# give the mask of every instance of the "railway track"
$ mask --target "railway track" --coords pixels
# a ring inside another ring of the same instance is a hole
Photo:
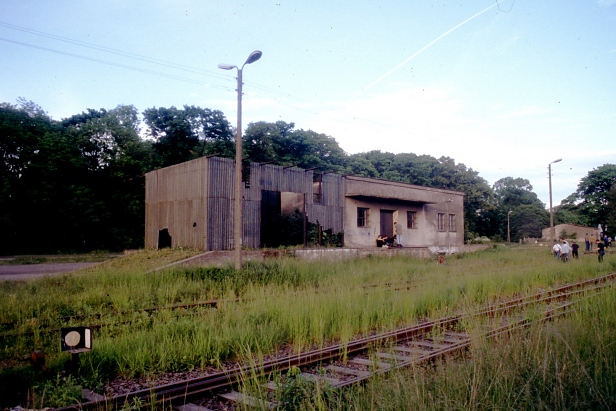
[[[492,320],[492,326],[472,338],[492,338],[502,334],[515,332],[528,326],[534,321],[545,321],[568,313],[576,303],[586,295],[603,289],[616,282],[616,272],[605,276],[564,286],[532,295],[494,304],[467,314],[442,318],[434,321],[427,321],[411,326],[304,353],[269,360],[257,365],[247,365],[195,378],[110,397],[94,396],[92,401],[58,409],[64,411],[104,409],[120,409],[128,405],[150,406],[154,403],[185,404],[188,399],[215,395],[230,401],[265,408],[272,408],[276,405],[266,398],[257,398],[235,390],[247,376],[280,375],[288,370],[306,368],[318,369],[318,372],[304,372],[298,375],[305,380],[326,384],[335,389],[358,383],[378,374],[420,363],[467,348],[471,343],[471,336],[462,330],[460,324],[465,320],[482,317]],[[530,320],[526,310],[533,308],[537,314],[534,320]],[[271,380],[267,385],[268,390],[275,390],[278,386]],[[184,406],[184,411],[192,411],[199,408],[195,406]]]

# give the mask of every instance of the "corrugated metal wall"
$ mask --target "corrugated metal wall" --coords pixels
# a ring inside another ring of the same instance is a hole
[[[234,182],[235,164],[233,159],[214,157],[205,157],[151,172],[146,174],[146,247],[157,248],[159,230],[169,229],[173,246],[187,246],[207,250],[234,249]],[[313,172],[293,167],[289,168],[267,164],[250,163],[250,185],[243,184],[243,246],[250,248],[259,248],[260,242],[261,190],[301,193],[306,193],[306,209],[309,222],[318,222],[326,229],[332,228],[334,232],[342,231],[344,197],[342,176],[335,174],[324,174],[322,180],[323,204],[313,204]]]
[[[205,195],[207,184],[207,159],[203,158],[151,172],[146,175],[146,236],[145,241],[146,247],[158,248],[158,231],[166,228],[171,236],[173,246],[183,246],[205,249],[206,225],[205,216],[207,199]]]

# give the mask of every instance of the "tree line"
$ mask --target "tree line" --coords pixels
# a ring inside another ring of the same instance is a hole
[[[119,250],[144,247],[144,173],[207,155],[217,155],[233,158],[235,154],[234,129],[222,112],[194,106],[149,108],[141,113],[132,105],[121,105],[112,109],[91,109],[58,121],[52,119],[38,104],[20,98],[17,104],[0,103],[0,233],[0,254],[79,252],[98,250]],[[512,240],[528,236],[540,237],[542,228],[549,226],[549,217],[544,204],[539,200],[527,179],[504,177],[492,186],[474,170],[448,157],[374,151],[348,155],[331,136],[310,130],[296,129],[293,122],[253,122],[246,128],[243,139],[244,156],[253,162],[264,162],[383,179],[464,192],[465,239],[472,239],[478,236],[507,239],[507,216],[511,223]],[[580,183],[577,190],[556,208],[556,221],[589,225],[604,224],[614,225],[614,205],[616,201],[616,165],[606,164],[590,172]]]

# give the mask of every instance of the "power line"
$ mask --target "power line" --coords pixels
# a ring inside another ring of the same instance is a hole
[[[146,62],[189,72],[193,73],[200,74],[219,79],[229,80],[228,76],[223,75],[209,71],[181,64],[171,62],[134,53],[108,47],[98,45],[82,41],[56,35],[3,22],[0,22],[0,26],[5,27],[35,35],[52,39],[100,51]]]
[[[121,50],[73,39],[7,23],[0,21],[0,26],[75,45],[99,51],[149,63],[169,68],[175,69],[219,79],[230,80],[230,76],[226,75],[211,74],[206,70],[167,61]],[[185,77],[137,67],[126,64],[117,63],[101,59],[63,51],[0,37],[0,40],[11,43],[72,57],[152,75],[172,79],[189,83],[203,85],[203,82]],[[250,82],[250,86],[268,93],[285,97],[301,102],[308,102],[307,100],[287,93],[281,92],[265,86]],[[320,113],[277,101],[277,103],[295,110],[317,115]],[[376,124],[384,125],[383,124],[369,119],[359,117],[345,110],[343,110],[348,116]],[[210,87],[229,91],[235,91],[232,88],[218,85],[209,84]],[[335,117],[343,117],[339,115]]]
[[[205,75],[211,77],[228,81],[232,81],[229,75],[223,75],[206,70],[151,57],[95,44],[56,35],[0,21],[0,26],[59,41],[108,53],[113,54],[170,68],[181,70],[192,73]],[[301,101],[306,101],[301,98],[254,83],[250,83],[253,87],[261,89],[268,92]],[[45,49],[39,46],[33,47]],[[59,53],[64,55],[64,52]]]
[[[11,43],[59,54],[72,57],[95,62],[139,72],[177,80],[195,84],[204,85],[204,82],[179,76],[136,67],[124,64],[116,63],[96,58],[89,57],[73,53],[66,52],[32,44],[21,42],[0,37],[0,40]],[[227,87],[214,85],[209,86],[229,91],[233,90]]]

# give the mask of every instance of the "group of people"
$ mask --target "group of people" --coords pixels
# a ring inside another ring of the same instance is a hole
[[[566,239],[562,238],[560,243],[556,242],[552,248],[552,252],[557,260],[559,258],[564,262],[569,262],[569,253],[571,252],[573,258],[579,258],[579,246],[574,240],[570,246]],[[606,237],[603,242],[599,239],[594,239],[594,235],[588,236],[587,233],[585,238],[586,246],[586,251],[590,251],[591,240],[596,240],[597,247],[595,250],[598,254],[598,261],[603,263],[605,252],[605,248],[611,244],[611,238]]]
[[[402,225],[397,222],[394,222],[394,234],[392,238],[389,238],[387,235],[379,234],[377,238],[376,243],[377,247],[389,248],[390,247],[403,247],[402,240]]]
[[[611,247],[612,237],[604,233],[599,234],[596,239],[594,234],[589,235],[587,232],[585,236],[586,247],[586,251],[590,251],[591,244],[602,242],[604,246],[604,248]]]
[[[565,238],[561,240],[563,244],[555,243],[552,249],[553,254],[554,254],[556,259],[560,259],[564,262],[569,262],[569,252],[573,253],[572,254],[573,258],[579,258],[579,245],[574,241],[572,241],[571,247]]]

